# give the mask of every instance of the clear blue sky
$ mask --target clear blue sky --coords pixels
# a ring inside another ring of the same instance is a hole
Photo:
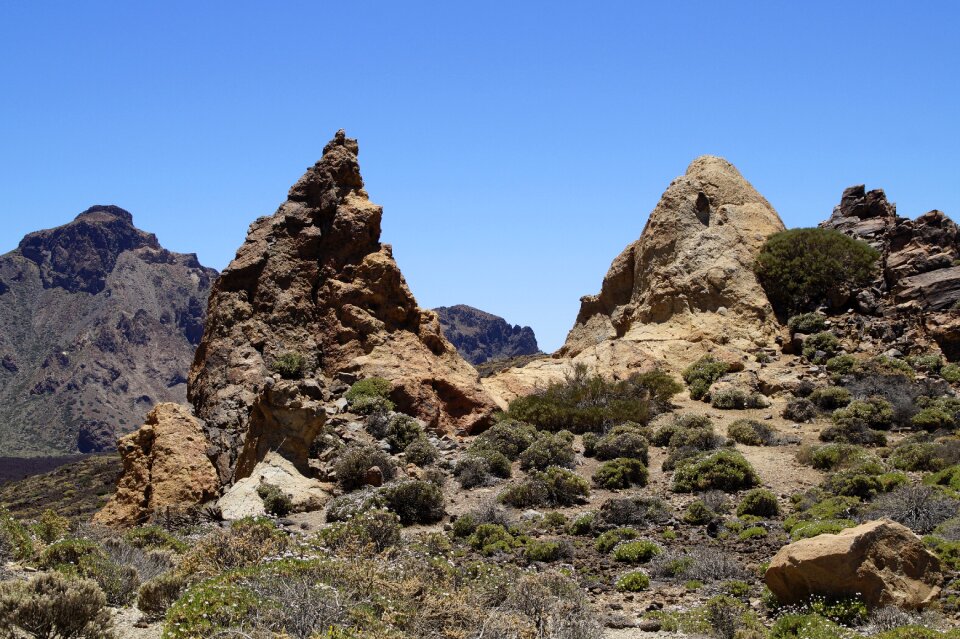
[[[902,215],[913,217],[935,207],[960,218],[960,3],[954,2],[485,2],[18,2],[6,0],[0,9],[0,217],[0,253],[12,249],[28,231],[64,223],[95,202],[121,205],[170,249],[198,253],[203,263],[221,269],[229,262],[253,218],[273,213],[292,183],[320,156],[323,144],[341,127],[360,140],[361,165],[371,198],[385,207],[384,235],[422,306],[466,303],[534,327],[544,349],[558,348],[575,317],[581,295],[596,292],[610,262],[638,233],[663,190],[699,154],[726,156],[774,204],[788,226],[811,226],[829,214],[844,187],[858,183],[885,189]]]

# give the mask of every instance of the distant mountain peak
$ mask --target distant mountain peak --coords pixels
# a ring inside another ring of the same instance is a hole
[[[511,325],[501,317],[464,304],[459,304],[449,307],[440,307],[433,310],[438,314],[444,335],[457,349],[466,360],[475,365],[492,360],[511,358],[538,353],[539,349],[533,330],[527,326]]]

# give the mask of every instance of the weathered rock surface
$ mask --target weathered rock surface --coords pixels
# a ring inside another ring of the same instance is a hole
[[[272,364],[284,354],[295,353],[304,358],[304,378],[379,375],[394,383],[392,397],[399,409],[419,417],[434,430],[471,431],[487,423],[495,404],[480,385],[477,374],[444,337],[435,313],[419,308],[391,254],[390,246],[379,243],[382,208],[369,201],[357,163],[358,144],[341,132],[325,147],[323,157],[291,188],[287,199],[273,216],[258,219],[251,225],[246,241],[211,292],[206,329],[190,373],[189,398],[205,425],[223,481],[230,480],[249,430]]]
[[[869,522],[836,534],[824,534],[784,546],[774,557],[765,575],[766,584],[782,603],[793,604],[803,602],[813,595],[861,596],[868,606],[894,605],[907,608],[921,608],[937,597],[941,578],[939,561],[913,532],[898,523],[886,519]]]
[[[200,421],[193,416],[185,406],[171,403],[163,403],[157,405],[147,416],[145,424],[138,430],[120,439],[118,447],[122,457],[123,471],[115,494],[103,509],[94,516],[94,522],[110,526],[130,526],[142,524],[154,514],[167,508],[177,509],[197,505],[217,497],[219,486],[217,473],[207,456],[207,443]]]
[[[0,257],[0,448],[6,456],[29,456],[113,450],[117,436],[131,431],[157,402],[185,400],[187,371],[202,333],[208,293],[217,271],[200,266],[195,255],[173,253],[161,247],[155,236],[135,228],[131,214],[115,206],[94,206],[66,225],[26,235],[15,250]]]
[[[257,492],[258,487],[263,483],[275,486],[290,498],[294,511],[313,511],[322,509],[330,498],[334,488],[334,484],[327,484],[305,477],[293,463],[280,454],[270,451],[251,471],[248,476],[238,481],[226,491],[217,503],[223,517],[229,521],[250,516],[263,516],[265,512],[263,502]]]
[[[702,355],[713,350],[744,351],[771,344],[778,330],[776,317],[752,270],[754,259],[768,236],[785,228],[776,211],[727,160],[705,155],[692,162],[685,174],[673,181],[651,213],[642,235],[615,258],[603,281],[600,293],[582,298],[580,311],[564,345],[552,360],[539,360],[521,368],[509,369],[484,380],[485,386],[502,402],[532,391],[535,387],[560,378],[573,362],[583,362],[602,375],[620,377],[658,364],[677,371]]]
[[[466,305],[456,305],[451,307],[440,307],[432,310],[437,313],[444,335],[467,361],[475,365],[491,360],[512,358],[523,355],[530,355],[539,352],[535,335],[530,327],[511,326],[503,318]]]

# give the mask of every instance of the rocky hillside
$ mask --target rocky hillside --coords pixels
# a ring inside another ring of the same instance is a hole
[[[30,456],[113,450],[118,435],[136,429],[156,401],[184,401],[189,364],[202,334],[208,293],[216,272],[199,264],[195,255],[176,254],[161,247],[155,236],[135,228],[131,214],[115,206],[94,206],[66,225],[26,235],[15,250],[0,257],[0,448],[7,456]]]
[[[444,335],[467,361],[475,365],[492,360],[508,359],[520,356],[536,354],[539,350],[534,332],[530,327],[512,326],[500,317],[466,305],[456,305],[451,307],[440,307],[432,310],[437,313]]]

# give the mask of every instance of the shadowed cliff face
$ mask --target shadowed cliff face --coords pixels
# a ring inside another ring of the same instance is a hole
[[[115,206],[94,206],[66,225],[28,234],[14,251],[0,257],[0,449],[8,455],[40,455],[113,450],[116,437],[136,428],[156,401],[184,401],[189,362],[202,334],[207,295],[216,271],[202,267],[195,257],[163,250],[155,236],[135,228],[131,214]]]
[[[249,432],[252,410],[262,393],[273,362],[285,353],[297,353],[306,361],[306,377],[379,375],[394,383],[392,398],[400,410],[419,417],[435,430],[473,430],[486,423],[495,405],[479,385],[477,375],[443,336],[436,314],[419,308],[391,254],[390,246],[380,244],[381,207],[369,202],[359,170],[357,142],[340,133],[324,149],[323,157],[292,186],[287,198],[274,215],[258,219],[251,225],[246,241],[214,287],[210,298],[207,326],[191,371],[189,395],[199,417],[205,420],[222,481],[232,477],[238,455]]]
[[[450,307],[441,307],[434,309],[439,318],[444,335],[467,361],[474,365],[493,360],[512,358],[523,355],[531,355],[539,352],[535,334],[530,327],[511,326],[502,318],[466,305],[457,305]]]

